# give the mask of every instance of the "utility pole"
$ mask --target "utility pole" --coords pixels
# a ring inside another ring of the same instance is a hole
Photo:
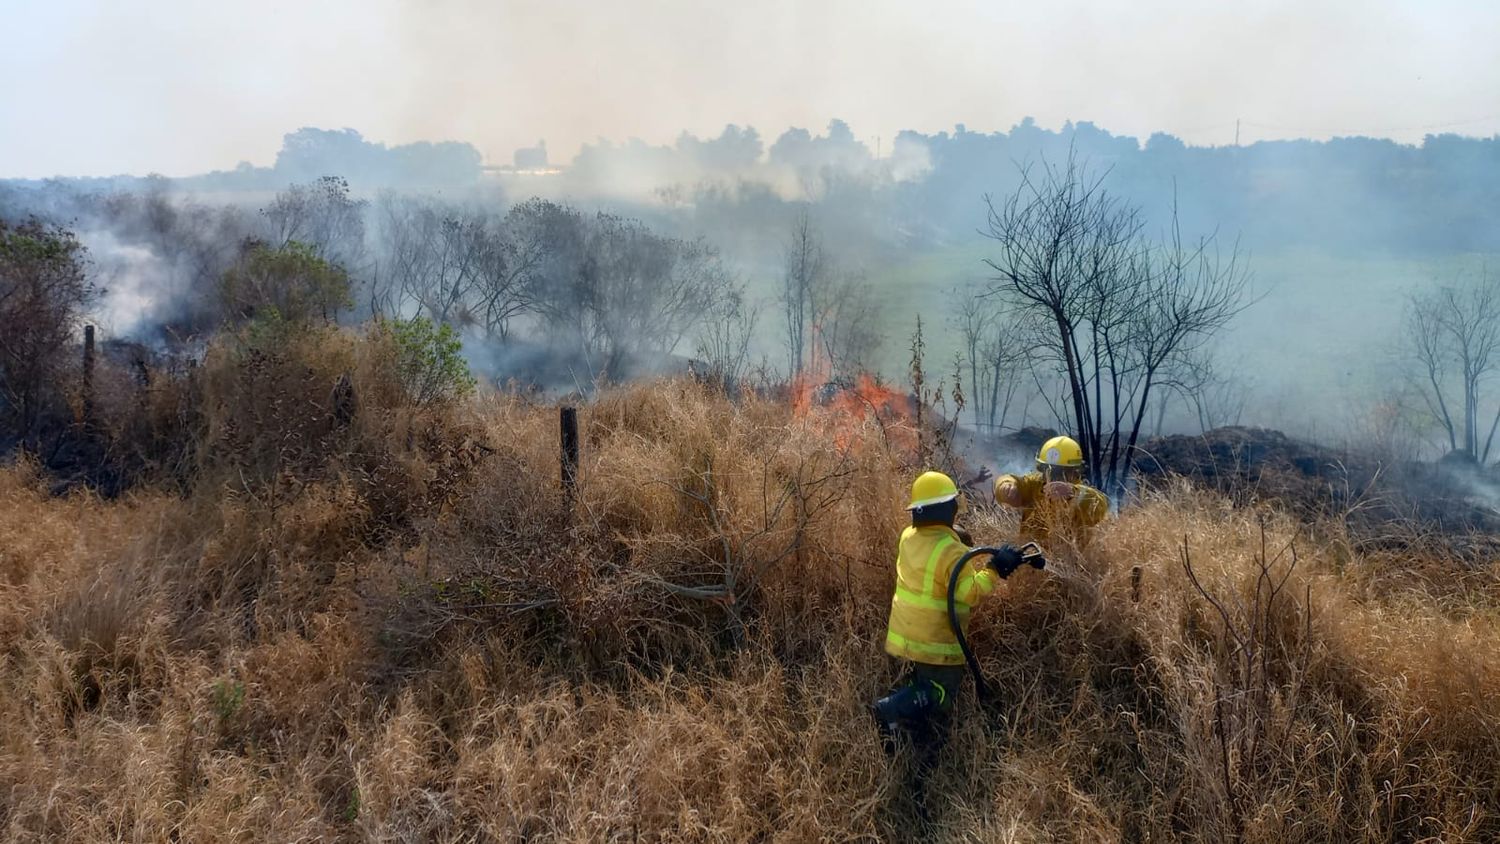
[[[1234,143],[1235,147],[1240,147],[1240,119],[1237,117],[1236,124],[1235,139]]]

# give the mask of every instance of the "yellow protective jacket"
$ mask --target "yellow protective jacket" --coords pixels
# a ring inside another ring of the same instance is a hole
[[[1024,538],[1045,542],[1055,528],[1067,526],[1078,533],[1083,529],[1096,525],[1107,516],[1110,504],[1107,495],[1085,484],[1076,484],[1077,492],[1069,502],[1051,501],[1044,494],[1046,480],[1040,471],[1021,475],[1003,475],[996,479],[996,499],[1001,485],[1008,482],[1015,484],[1021,500],[1022,513],[1020,531]]]
[[[933,665],[962,665],[965,660],[950,626],[946,603],[948,582],[954,565],[969,549],[948,526],[907,527],[901,536],[898,553],[896,586],[892,599],[885,649],[892,656]],[[966,627],[970,609],[994,590],[1000,579],[987,565],[987,557],[969,562],[970,571],[960,576],[955,595],[955,607],[961,623]]]

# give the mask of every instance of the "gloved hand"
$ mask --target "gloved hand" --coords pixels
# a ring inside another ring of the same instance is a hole
[[[1019,567],[1024,563],[1021,551],[1012,546],[1006,545],[998,547],[997,552],[990,556],[989,564],[1002,579],[1007,578]]]
[[[1066,502],[1073,498],[1077,491],[1077,487],[1073,484],[1065,481],[1055,481],[1045,485],[1043,491],[1046,498],[1053,501]]]
[[[994,490],[995,498],[998,503],[1018,508],[1023,506],[1023,500],[1014,476],[1003,476],[996,483]]]

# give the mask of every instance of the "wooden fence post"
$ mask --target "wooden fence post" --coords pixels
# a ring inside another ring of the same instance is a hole
[[[86,426],[92,425],[94,412],[94,389],[95,349],[95,325],[87,324],[84,328],[82,401],[83,407],[83,421]]]
[[[565,406],[560,409],[561,481],[566,503],[570,511],[574,500],[579,460],[579,442],[576,407]]]

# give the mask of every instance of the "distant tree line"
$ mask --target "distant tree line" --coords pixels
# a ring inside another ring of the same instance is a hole
[[[1162,131],[1145,139],[1116,135],[1085,120],[1049,131],[1028,118],[1004,132],[975,132],[961,125],[946,133],[904,131],[886,140],[856,135],[849,125],[836,119],[819,135],[797,127],[766,140],[753,128],[728,125],[718,137],[700,138],[685,133],[670,145],[601,142],[586,146],[560,181],[573,195],[600,194],[688,208],[717,241],[727,243],[748,220],[785,219],[784,211],[767,213],[765,208],[799,200],[817,205],[826,239],[843,244],[872,231],[871,244],[889,241],[903,249],[973,237],[978,192],[1006,194],[1020,185],[1015,162],[1076,159],[1110,175],[1111,191],[1140,208],[1143,222],[1158,231],[1170,224],[1174,203],[1178,224],[1190,237],[1222,230],[1237,232],[1257,249],[1290,247],[1417,254],[1500,250],[1500,207],[1491,200],[1500,193],[1500,137],[1480,138],[1434,133],[1415,145],[1371,137],[1250,142],[1238,147],[1228,133],[1217,146],[1191,146]],[[704,217],[726,216],[722,227]]]
[[[1165,209],[1176,205],[1176,223],[1193,238],[1220,229],[1237,232],[1256,251],[1289,247],[1419,254],[1500,250],[1500,208],[1492,200],[1500,191],[1500,139],[1431,134],[1417,145],[1366,137],[1245,143],[1201,148],[1159,131],[1144,140],[1113,134],[1089,122],[1068,123],[1056,130],[1044,129],[1028,118],[1005,132],[975,132],[961,125],[946,133],[902,132],[886,140],[857,135],[850,125],[835,119],[819,134],[797,127],[765,139],[752,127],[729,125],[716,137],[701,138],[685,132],[672,144],[596,142],[585,146],[561,174],[527,186],[524,194],[604,200],[613,208],[643,219],[675,214],[728,251],[741,253],[781,234],[799,202],[815,206],[822,240],[848,253],[884,254],[973,238],[980,193],[1007,194],[1020,185],[1014,162],[1080,160],[1110,174],[1112,191],[1140,208],[1147,227],[1162,229],[1171,222]],[[378,190],[473,189],[483,184],[480,153],[470,144],[449,142],[385,146],[353,131],[304,128],[286,135],[273,167],[251,166],[167,181],[175,191],[273,191],[326,176],[339,176],[368,194]],[[151,178],[64,180],[87,191],[151,191]],[[43,188],[41,182],[10,182],[10,188]]]
[[[1289,247],[1424,254],[1500,249],[1500,207],[1492,199],[1500,193],[1500,139],[1431,134],[1417,145],[1367,137],[1259,142],[1239,146],[1192,147],[1165,133],[1154,134],[1142,144],[1136,138],[1117,136],[1087,122],[1070,124],[1053,133],[1027,120],[1006,133],[901,133],[895,143],[922,148],[930,160],[929,172],[900,186],[904,225],[927,227],[946,236],[972,227],[974,185],[1005,193],[1018,184],[1013,161],[1064,161],[1071,155],[1109,173],[1112,191],[1142,208],[1143,217],[1153,228],[1166,228],[1174,201],[1182,229],[1193,234],[1233,230],[1258,249]]]

